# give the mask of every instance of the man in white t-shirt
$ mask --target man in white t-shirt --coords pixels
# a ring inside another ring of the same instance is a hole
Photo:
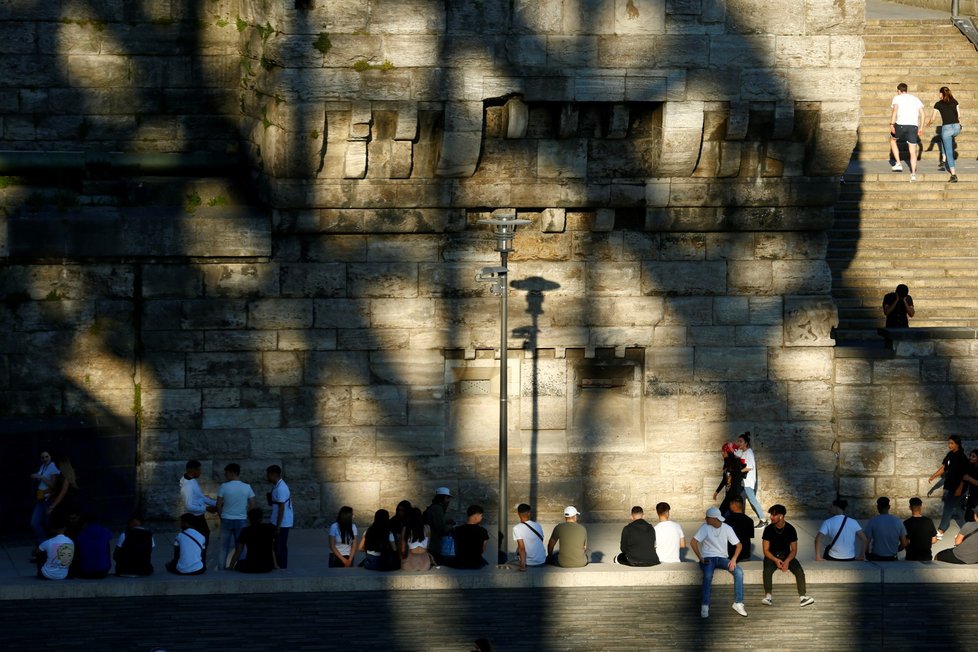
[[[854,519],[847,517],[844,512],[848,504],[845,499],[835,499],[829,511],[830,517],[821,524],[815,540],[815,551],[816,561],[830,560],[835,561],[862,561],[867,547],[868,540],[859,523]],[[826,546],[831,549],[826,551]]]
[[[517,512],[520,522],[513,527],[512,536],[517,545],[517,555],[520,571],[525,571],[528,566],[540,566],[546,563],[546,549],[544,543],[544,532],[542,526],[531,519],[531,507],[524,503],[517,506]]]
[[[186,513],[181,516],[181,532],[177,534],[174,540],[174,558],[165,564],[166,570],[171,573],[181,575],[199,575],[205,573],[206,569],[204,558],[204,553],[206,545],[204,536],[193,527],[194,523],[193,514]]]
[[[227,563],[232,552],[236,548],[239,535],[247,525],[247,512],[255,507],[255,494],[251,486],[239,480],[240,472],[240,466],[236,463],[229,463],[224,470],[227,482],[220,484],[217,495],[217,510],[221,520],[221,544],[222,548],[221,563],[221,569],[229,570]]]
[[[273,485],[272,489],[268,494],[268,502],[271,507],[270,523],[276,527],[275,552],[276,561],[280,569],[286,569],[288,564],[288,537],[294,521],[294,516],[290,490],[282,478],[282,468],[278,465],[272,465],[266,468],[266,480]]]
[[[701,618],[708,618],[713,575],[715,569],[720,568],[730,571],[734,578],[735,600],[731,608],[740,615],[746,617],[747,615],[744,602],[743,572],[736,561],[743,546],[731,527],[725,523],[719,509],[711,506],[706,512],[705,524],[701,526],[691,541],[691,548],[699,560],[703,576],[701,604]],[[728,557],[728,544],[734,546],[733,558]]]
[[[897,85],[898,94],[893,97],[891,104],[890,141],[891,152],[894,163],[891,170],[899,172],[903,170],[898,146],[898,142],[902,140],[906,142],[909,154],[911,175],[910,180],[915,181],[920,138],[922,137],[922,127],[924,123],[924,108],[922,102],[915,96],[908,93],[908,86],[904,82]]]
[[[681,563],[681,552],[686,546],[684,532],[679,524],[670,520],[671,506],[665,502],[660,502],[655,507],[660,522],[655,525],[656,537],[656,552],[661,563]]]

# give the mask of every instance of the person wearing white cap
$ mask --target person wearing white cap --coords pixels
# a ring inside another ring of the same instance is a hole
[[[733,575],[735,600],[731,608],[740,615],[746,617],[747,613],[744,604],[743,570],[737,565],[736,560],[743,546],[731,527],[725,523],[719,508],[711,507],[706,512],[705,524],[701,526],[691,541],[691,548],[699,560],[703,574],[701,608],[701,618],[709,618],[709,607],[714,569],[721,568],[726,569]],[[728,544],[734,546],[733,558],[728,558]]]
[[[547,563],[555,566],[574,568],[584,567],[588,564],[587,553],[587,531],[585,527],[577,522],[580,512],[573,506],[567,506],[564,511],[565,522],[558,524],[553,531],[547,547]],[[557,553],[553,552],[557,546]]]
[[[443,538],[450,535],[455,524],[454,520],[446,518],[446,513],[450,502],[453,497],[448,487],[439,487],[435,492],[431,503],[425,511],[423,517],[424,524],[429,526],[431,531],[430,541],[428,549],[433,555],[438,565],[445,563],[447,555],[443,554],[442,542]]]

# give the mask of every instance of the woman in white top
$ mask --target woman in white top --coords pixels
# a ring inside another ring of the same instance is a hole
[[[348,506],[343,506],[339,511],[335,522],[329,527],[329,541],[330,549],[329,568],[352,567],[356,552],[357,528],[353,521],[353,508]]]
[[[428,548],[431,534],[430,527],[424,524],[421,510],[413,506],[408,517],[408,521],[402,532],[401,539],[401,570],[414,571],[425,571],[431,568],[432,563]]]

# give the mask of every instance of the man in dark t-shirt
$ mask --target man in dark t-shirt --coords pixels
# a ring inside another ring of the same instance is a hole
[[[262,523],[262,513],[261,508],[253,508],[247,512],[249,525],[242,530],[238,538],[235,550],[229,566],[240,572],[251,573],[265,573],[270,572],[277,567],[275,556],[276,527],[270,523]],[[238,560],[245,551],[245,558]]]
[[[489,539],[489,535],[485,528],[481,526],[485,510],[479,505],[471,505],[467,510],[467,519],[466,523],[455,528],[452,535],[455,541],[455,556],[452,562],[453,567],[465,569],[476,569],[481,568],[489,563],[483,557]]]
[[[742,545],[741,554],[737,557],[736,562],[748,561],[751,557],[752,541],[754,530],[754,520],[744,513],[744,500],[742,496],[736,496],[731,498],[729,502],[730,512],[726,517],[726,522],[734,531]],[[736,546],[728,545],[728,555],[732,558]]]
[[[654,527],[644,519],[644,509],[640,506],[634,506],[631,510],[631,520],[622,530],[620,542],[621,553],[613,558],[614,563],[628,566],[649,567],[660,563],[655,547],[656,543],[656,535]]]
[[[884,296],[882,304],[883,311],[886,319],[885,324],[885,328],[909,328],[909,318],[913,317],[915,313],[913,300],[909,293],[909,287],[903,284],[899,284],[894,292],[889,293]]]
[[[773,606],[772,590],[773,586],[773,576],[775,571],[790,572],[795,576],[800,605],[804,607],[813,604],[814,599],[806,595],[806,581],[805,574],[797,558],[797,533],[794,527],[785,521],[786,509],[783,505],[776,504],[769,507],[770,525],[766,526],[762,534],[762,539],[764,563],[762,577],[766,595],[761,604]]]
[[[912,497],[909,502],[909,506],[912,516],[904,521],[909,543],[906,552],[906,561],[930,561],[932,557],[932,545],[937,542],[937,530],[932,520],[922,515],[922,500],[918,497]]]

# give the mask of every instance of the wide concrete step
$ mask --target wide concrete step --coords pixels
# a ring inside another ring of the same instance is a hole
[[[914,273],[925,274],[929,270],[943,270],[949,274],[958,274],[970,277],[970,272],[974,269],[978,269],[978,256],[960,257],[943,257],[939,259],[915,260],[911,262],[906,260],[902,256],[889,259],[863,259],[858,267],[852,267],[852,258],[828,255],[826,262],[832,267],[842,268],[848,264],[852,273],[857,273],[867,276],[884,272],[898,273],[892,270],[897,270],[901,273],[908,271]],[[831,247],[835,242],[830,242]]]
[[[871,287],[867,286],[854,287],[847,283],[843,285],[844,281],[837,282],[833,277],[834,288],[833,294],[838,304],[870,306],[878,306],[884,293],[892,291],[895,286],[877,284]],[[973,307],[978,305],[978,300],[973,287],[937,288],[926,286],[926,296],[928,305],[933,305],[937,302],[945,303],[961,301]]]

